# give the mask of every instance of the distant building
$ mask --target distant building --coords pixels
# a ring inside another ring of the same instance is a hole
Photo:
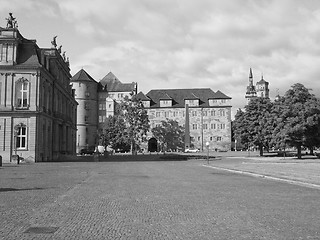
[[[71,80],[73,88],[75,92],[75,98],[79,105],[77,113],[77,150],[78,154],[82,149],[94,149],[98,143],[97,140],[99,125],[103,123],[108,116],[113,116],[115,112],[116,104],[125,99],[125,97],[131,98],[133,95],[137,94],[137,83],[134,82],[130,83],[123,83],[111,72],[110,72],[98,82],[93,79],[85,70],[82,69],[74,75]]]
[[[70,85],[70,72],[68,60],[62,55],[60,50],[56,48],[55,38],[51,48],[39,48],[34,40],[25,39],[14,25],[8,23],[7,28],[0,28],[0,154],[3,158],[3,162],[13,162],[13,155],[18,155],[30,161],[38,162],[45,161],[51,161],[67,154],[75,154],[76,126],[76,121],[77,103],[74,98],[73,92]]]
[[[189,125],[191,141],[191,147],[202,150],[206,150],[206,142],[209,142],[211,150],[219,150],[223,151],[231,149],[231,108],[230,97],[219,91],[215,92],[208,88],[201,88],[199,89],[163,89],[151,90],[145,96],[141,91],[137,96],[143,103],[144,107],[147,109],[151,127],[151,129],[155,127],[168,119],[176,120],[181,126],[185,126],[186,119],[186,110],[185,106],[188,105],[189,111]],[[155,151],[157,148],[157,142],[150,130],[149,135],[149,141],[146,147],[149,151]]]
[[[249,84],[246,91],[245,98],[249,101],[250,99],[258,97],[269,98],[269,83],[263,79],[263,76],[262,76],[260,81],[256,83],[256,84],[254,87],[253,78],[252,70],[250,67],[249,76]]]

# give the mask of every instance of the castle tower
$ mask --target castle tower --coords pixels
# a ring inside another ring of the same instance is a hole
[[[268,89],[269,83],[263,79],[263,74],[260,81],[256,83],[256,87],[257,97],[269,98],[269,87]]]
[[[81,69],[80,71],[73,76],[71,80],[72,86],[75,92],[75,98],[78,103],[77,114],[77,133],[76,148],[78,154],[83,149],[93,150],[96,144],[96,140],[98,125],[98,105],[97,92],[98,84],[85,70]]]
[[[253,77],[252,70],[250,67],[249,76],[249,86],[248,84],[246,93],[245,98],[247,98],[248,101],[252,98],[256,97],[257,95],[256,89],[254,85],[253,84]]]

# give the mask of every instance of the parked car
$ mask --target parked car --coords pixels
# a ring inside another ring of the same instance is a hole
[[[201,151],[198,149],[185,149],[185,153],[195,153]]]
[[[94,150],[92,149],[81,149],[80,152],[81,155],[92,155],[94,152]]]

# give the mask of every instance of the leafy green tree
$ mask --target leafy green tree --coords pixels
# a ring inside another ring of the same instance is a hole
[[[180,148],[181,150],[184,146],[184,128],[178,124],[178,122],[174,120],[169,120],[167,119],[166,121],[162,121],[161,123],[162,124],[155,127],[151,130],[153,135],[157,139],[161,146],[163,152],[164,151],[169,151],[167,150],[175,151]]]
[[[146,140],[146,135],[150,127],[149,122],[147,111],[140,100],[134,98],[130,99],[126,98],[125,100],[120,103],[120,116],[122,116],[126,127],[122,130],[126,132],[128,141],[130,142],[132,154],[136,154],[137,151],[141,142]]]
[[[304,85],[297,83],[292,86],[292,88],[287,91],[281,101],[281,104],[279,108],[279,123],[275,129],[275,138],[279,141],[281,138],[286,143],[291,146],[296,147],[297,151],[298,158],[301,158],[301,152],[302,146],[307,146],[312,152],[313,146],[320,146],[320,138],[319,134],[320,126],[319,127],[320,119],[320,107],[319,100],[316,99],[314,95],[310,93],[308,89],[304,87]]]
[[[273,105],[269,99],[265,98],[254,98],[249,101],[248,105],[245,106],[245,111],[239,110],[235,117],[234,126],[234,130],[236,138],[241,138],[241,143],[247,147],[250,147],[252,143],[252,145],[258,146],[260,153],[262,157],[264,148],[269,149],[270,143],[272,136],[274,122],[273,122],[271,114]]]
[[[99,145],[101,145],[106,146],[104,147],[110,146],[114,149],[130,149],[130,142],[128,142],[127,133],[127,132],[123,130],[126,128],[125,122],[124,121],[123,116],[122,116],[118,114],[113,116],[109,116],[103,124],[101,129],[99,131]]]

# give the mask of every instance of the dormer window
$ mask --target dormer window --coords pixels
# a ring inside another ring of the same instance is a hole
[[[199,106],[199,99],[186,99],[185,102],[185,104],[189,104],[187,105],[192,107],[193,106]]]
[[[143,100],[142,103],[145,108],[150,108],[150,101],[148,100]]]
[[[171,100],[165,99],[167,100],[160,100],[160,107],[172,107],[172,100]]]

